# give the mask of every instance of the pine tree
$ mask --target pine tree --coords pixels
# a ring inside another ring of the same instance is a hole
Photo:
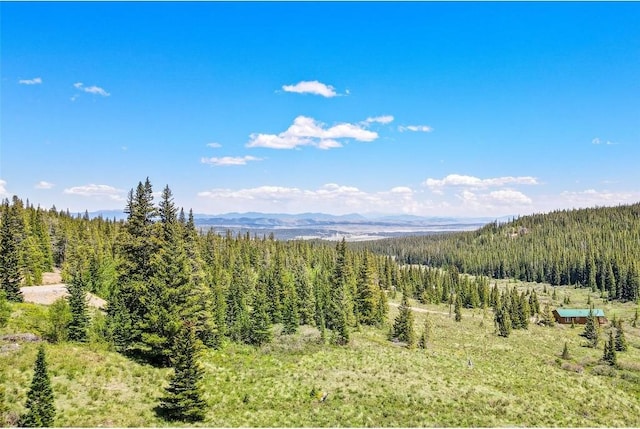
[[[496,310],[495,315],[495,322],[498,333],[498,335],[506,338],[510,335],[512,327],[511,320],[508,309],[503,300],[503,304]]]
[[[418,347],[422,349],[426,349],[430,340],[431,336],[431,322],[427,314],[425,317],[425,320],[423,330],[418,340]]]
[[[542,325],[551,327],[555,325],[555,318],[549,304],[545,304],[542,315],[541,314],[542,318],[539,323]]]
[[[54,422],[55,414],[54,397],[47,369],[46,359],[44,345],[40,345],[34,367],[34,374],[29,392],[27,393],[26,412],[20,419],[18,426],[23,427],[52,427]]]
[[[244,292],[249,286],[250,279],[246,269],[242,261],[238,258],[234,263],[233,274],[227,294],[226,303],[226,318],[227,332],[230,338],[236,342],[241,342],[245,340],[248,334],[250,320]]]
[[[391,336],[402,342],[406,343],[409,348],[413,347],[416,341],[414,329],[414,316],[409,306],[408,295],[404,292],[399,308],[399,312],[395,319]]]
[[[144,355],[146,350],[145,341],[142,337],[145,332],[145,323],[144,318],[148,317],[148,297],[154,300],[159,298],[149,291],[149,284],[154,275],[152,260],[158,246],[158,239],[154,231],[154,221],[157,215],[157,211],[153,204],[153,192],[151,184],[147,178],[144,184],[140,181],[135,191],[130,190],[125,211],[129,217],[119,233],[117,251],[119,255],[118,277],[117,286],[110,298],[107,313],[107,324],[115,342],[117,350],[130,354]]]
[[[617,325],[615,340],[615,351],[618,351],[623,352],[628,350],[628,346],[626,340],[622,326],[622,321],[620,320]]]
[[[377,323],[376,310],[378,297],[376,281],[374,274],[374,268],[368,252],[365,252],[363,258],[360,272],[357,283],[356,308],[358,322],[369,325],[373,325]]]
[[[347,286],[348,280],[348,268],[346,258],[346,242],[344,239],[338,243],[336,248],[337,256],[331,281],[329,300],[327,311],[327,316],[325,320],[326,326],[334,332],[334,343],[343,345],[349,343],[348,312],[349,307]]]
[[[203,371],[197,360],[198,346],[194,325],[187,322],[175,339],[171,361],[174,372],[170,380],[169,386],[165,388],[166,394],[160,399],[160,403],[157,409],[159,415],[167,420],[174,421],[196,422],[204,419],[206,403],[203,398],[203,393],[201,383],[203,376]]]
[[[613,334],[610,330],[609,335],[609,339],[605,343],[604,351],[603,356],[603,361],[614,367],[617,363],[617,359],[614,341]]]
[[[259,346],[270,341],[272,337],[271,325],[267,309],[266,295],[265,291],[266,285],[262,284],[258,284],[255,292],[251,316],[250,329],[248,343],[254,345]]]
[[[462,318],[461,310],[462,302],[460,295],[458,293],[455,299],[455,305],[454,309],[455,319],[456,322],[460,322]]]
[[[581,335],[586,338],[589,342],[589,346],[595,348],[598,344],[600,332],[599,322],[593,313],[593,308],[590,308],[589,312],[583,333]]]
[[[562,357],[562,359],[566,360],[570,359],[570,356],[567,343],[565,340],[564,346],[561,357]]]
[[[302,325],[312,325],[315,302],[311,283],[308,277],[307,270],[302,259],[294,266],[294,278],[296,286],[296,293],[298,298],[300,323]]]
[[[6,297],[9,301],[22,302],[23,298],[20,288],[22,280],[22,274],[20,268],[20,239],[22,232],[22,225],[18,208],[15,202],[11,207],[6,200],[2,206],[2,210],[0,220],[0,290],[4,290]]]
[[[298,307],[298,302],[296,291],[292,280],[289,275],[286,275],[284,281],[285,281],[284,288],[284,295],[282,319],[283,325],[282,333],[286,335],[290,335],[297,332],[299,324],[299,319],[297,305]]]
[[[72,341],[82,342],[86,342],[88,337],[88,329],[90,321],[87,308],[85,285],[85,281],[83,277],[83,273],[78,270],[73,275],[71,282],[66,286],[69,293],[68,301],[71,314],[71,319],[68,326],[68,339]]]

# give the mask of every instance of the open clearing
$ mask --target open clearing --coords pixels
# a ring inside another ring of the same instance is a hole
[[[52,304],[55,300],[68,295],[68,292],[64,283],[60,283],[56,284],[52,284],[37,286],[22,287],[21,290],[25,302],[48,305]],[[87,297],[89,305],[99,308],[104,309],[107,304],[105,300],[91,293],[87,293]]]

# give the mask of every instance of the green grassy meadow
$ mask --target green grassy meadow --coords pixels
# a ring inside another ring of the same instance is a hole
[[[607,303],[591,294],[594,305],[605,310],[607,317],[621,317],[630,351],[618,354],[618,369],[601,364],[603,340],[597,349],[583,347],[582,326],[541,327],[532,323],[528,330],[514,330],[508,339],[495,336],[492,310],[464,310],[461,323],[448,316],[449,305],[411,305],[435,313],[414,312],[416,334],[421,332],[425,317],[429,317],[433,325],[431,341],[427,349],[408,349],[388,341],[385,330],[363,327],[353,333],[350,345],[343,347],[320,344],[320,333],[314,328],[303,326],[295,336],[276,335],[273,342],[260,348],[229,343],[221,350],[209,350],[202,353],[201,363],[205,371],[205,397],[209,406],[203,426],[210,427],[415,427],[419,426],[496,427],[532,426],[555,427],[640,427],[640,328],[631,328],[631,321],[636,307],[632,304]],[[103,344],[47,344],[47,360],[55,397],[57,426],[86,427],[177,426],[159,419],[153,410],[171,372],[135,362],[107,349]],[[5,406],[10,417],[22,413],[38,345],[30,342],[18,350],[0,354],[0,382],[5,388]],[[42,332],[46,307],[33,304],[13,304],[13,314],[8,326],[0,332]],[[571,303],[567,307],[586,307],[587,291],[570,287],[558,287],[558,305],[568,293]],[[543,304],[550,299],[552,288],[544,295],[541,285],[518,283],[518,287],[535,287]],[[565,341],[572,358],[564,361],[560,357]],[[398,310],[391,307],[389,317],[391,322]],[[319,400],[327,392],[326,401]]]

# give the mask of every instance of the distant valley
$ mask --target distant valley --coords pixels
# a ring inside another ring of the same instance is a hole
[[[344,238],[348,241],[361,241],[415,235],[426,235],[446,232],[475,230],[497,218],[489,218],[425,217],[409,215],[362,215],[358,214],[336,215],[321,213],[311,213],[293,214],[248,212],[247,213],[205,214],[194,214],[195,225],[202,230],[212,229],[220,234],[230,230],[233,234],[247,233],[251,235],[264,236],[272,235],[278,240],[307,239],[340,240]],[[90,217],[102,216],[106,218],[125,219],[127,214],[117,211],[101,211],[89,213]],[[500,217],[498,221],[508,221],[512,217]]]

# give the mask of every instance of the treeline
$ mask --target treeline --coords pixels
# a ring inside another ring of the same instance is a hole
[[[416,237],[406,237],[359,243],[354,247],[393,257],[400,263],[425,265],[435,267],[454,267],[461,272],[501,279],[512,278],[533,282],[547,282],[553,285],[576,285],[598,291],[607,299],[637,302],[640,296],[640,203],[624,206],[557,211],[520,217],[504,224],[493,222],[476,231]]]

